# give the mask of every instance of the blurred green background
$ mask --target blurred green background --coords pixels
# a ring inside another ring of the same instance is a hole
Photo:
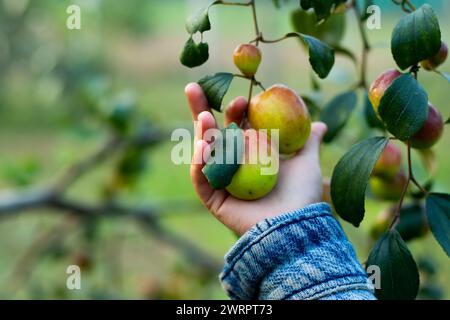
[[[81,93],[97,84],[108,88],[105,94],[98,96],[100,108],[108,108],[111,100],[125,96],[135,96],[139,121],[148,122],[168,131],[181,127],[193,130],[183,90],[187,83],[219,71],[236,71],[232,63],[232,54],[235,47],[254,38],[250,9],[237,7],[212,7],[211,12],[212,31],[205,33],[205,39],[210,43],[210,60],[199,68],[190,71],[180,64],[178,58],[187,36],[184,25],[187,16],[201,7],[207,1],[103,0],[0,0],[0,195],[53,185],[70,165],[83,159],[103,145],[109,130],[93,116]],[[225,298],[216,275],[206,275],[197,269],[197,265],[159,237],[142,231],[138,224],[124,219],[102,219],[91,224],[68,216],[64,212],[42,209],[0,218],[0,298],[63,298],[167,298],[202,299]],[[160,209],[164,228],[187,239],[220,262],[237,238],[203,209],[191,187],[188,165],[175,166],[170,159],[173,143],[169,139],[150,149],[144,159],[146,167],[131,184],[115,195],[118,201],[136,206],[151,205]],[[259,79],[265,86],[282,82],[303,94],[312,92],[308,59],[298,41],[290,40],[274,45],[262,45],[263,57]],[[376,1],[382,8],[382,29],[367,31],[373,48],[369,58],[369,82],[385,69],[395,67],[389,48],[391,31],[403,12],[389,1]],[[433,281],[442,298],[450,298],[450,262],[432,236],[410,243],[414,258],[435,264],[437,274]],[[362,98],[346,130],[336,142],[323,148],[322,163],[324,174],[329,176],[338,159],[354,143],[369,133],[362,115]],[[104,200],[106,187],[117,160],[112,158],[79,180],[70,190],[68,197],[91,203]],[[295,0],[277,11],[269,0],[257,0],[260,27],[267,38],[274,38],[291,31],[290,12],[298,4]],[[355,67],[348,59],[338,56],[330,77],[321,82],[322,94],[317,98],[323,104],[336,94],[349,88],[357,79]],[[368,200],[366,217],[359,230],[342,222],[363,263],[371,247],[368,231],[377,214],[391,204]],[[436,74],[420,72],[420,80],[435,105],[447,118],[450,114],[448,83]],[[435,190],[450,192],[450,136],[447,131],[435,149],[438,161]],[[450,41],[450,3],[446,1],[426,1],[433,5],[440,19],[443,40]],[[81,261],[88,266],[82,270],[82,290],[66,290],[67,266]],[[349,13],[344,45],[359,54],[361,45],[354,17]],[[81,8],[82,30],[68,30],[66,7],[77,3]],[[235,95],[246,95],[247,83],[237,78],[225,100],[227,104]],[[415,169],[421,181],[427,177],[419,164]],[[440,70],[450,72],[448,61]],[[412,1],[418,6],[424,1]]]

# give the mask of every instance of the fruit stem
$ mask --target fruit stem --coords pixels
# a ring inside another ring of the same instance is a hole
[[[416,80],[417,80],[418,74],[419,69],[420,71],[420,67],[417,65],[415,65],[410,68],[410,74],[411,72]]]
[[[255,84],[255,78],[253,77],[251,78],[250,79],[250,84],[248,96],[247,102],[249,106],[251,100],[253,91],[253,87]],[[244,116],[240,125],[241,128],[244,128],[247,120],[247,113],[248,107],[245,112]]]

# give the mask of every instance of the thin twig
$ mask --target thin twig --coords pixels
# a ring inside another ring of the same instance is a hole
[[[356,18],[362,41],[363,45],[362,53],[362,57],[359,81],[357,86],[363,88],[367,90],[368,89],[367,78],[367,73],[368,55],[371,48],[368,39],[366,31],[363,23],[361,19],[361,16],[358,10],[356,0],[353,3],[353,10]]]
[[[407,144],[407,149],[408,169],[408,175],[407,180],[404,187],[398,204],[395,211],[394,218],[390,226],[391,230],[395,228],[398,224],[400,221],[400,214],[403,203],[410,183],[412,175],[412,169],[411,152],[411,148],[410,141],[408,141]]]
[[[251,4],[253,19],[254,23],[255,33],[257,38],[260,36],[260,31],[258,23],[255,0],[251,0]],[[257,46],[259,45],[259,41],[257,39],[256,43],[256,47]]]
[[[102,147],[91,156],[74,165],[67,170],[63,176],[57,183],[55,187],[56,190],[61,190],[69,188],[72,184],[76,182],[83,174],[87,172],[94,167],[98,166],[120,149],[119,148],[121,141],[118,137],[113,137]]]

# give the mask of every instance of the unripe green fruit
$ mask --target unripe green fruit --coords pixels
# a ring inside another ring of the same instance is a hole
[[[441,41],[441,45],[440,49],[436,55],[432,57],[425,60],[421,61],[421,65],[425,70],[429,70],[430,71],[434,70],[439,66],[445,62],[448,56],[448,47],[446,43],[442,42]]]
[[[369,90],[369,99],[376,114],[379,115],[378,109],[381,100],[385,92],[395,79],[402,75],[402,73],[395,69],[391,69],[384,72],[378,76],[372,84]]]
[[[244,160],[235,174],[230,185],[225,189],[234,197],[243,200],[254,200],[259,199],[270,193],[275,186],[278,178],[278,169],[279,155],[276,148],[271,142],[267,135],[262,132],[259,132],[253,129],[247,129],[244,134],[245,143]],[[274,170],[269,170],[271,168]]]
[[[308,140],[311,130],[311,119],[307,107],[303,101],[294,91],[283,85],[275,85],[256,96],[251,100],[248,112],[248,118],[251,126],[256,130],[267,129],[270,137],[272,129],[278,130],[279,136],[279,152],[285,154],[291,154],[296,152],[302,148]]]
[[[444,124],[443,119],[439,111],[431,104],[429,104],[429,110],[428,117],[425,123],[421,129],[410,139],[411,147],[418,149],[429,149],[437,143],[441,137],[443,133],[444,128]]]
[[[261,62],[261,51],[256,46],[249,44],[242,44],[235,49],[233,57],[234,63],[237,67],[242,73],[244,75],[248,77],[253,77],[256,73]]]
[[[399,172],[401,167],[402,157],[401,150],[397,146],[390,142],[383,151],[375,165],[372,173],[374,176],[387,177],[394,177]]]
[[[392,178],[376,177],[375,176],[370,178],[370,187],[373,195],[381,200],[392,201],[397,201],[401,198],[402,192],[407,182],[407,177],[403,172],[399,172],[396,176]]]

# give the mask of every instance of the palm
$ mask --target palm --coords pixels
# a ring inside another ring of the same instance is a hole
[[[234,198],[224,190],[213,190],[209,185],[201,170],[204,164],[192,164],[191,169],[191,175],[194,187],[201,200],[210,211],[223,223],[228,227],[239,234],[243,234],[254,225],[265,218],[271,217],[318,202],[322,199],[322,181],[318,154],[320,142],[326,128],[322,123],[315,123],[312,127],[311,137],[301,152],[291,158],[280,161],[279,179],[276,187],[268,196],[256,201],[244,201]],[[194,83],[186,87],[186,92],[194,120],[198,120],[194,157],[198,157],[208,152],[209,144],[202,139],[203,133],[208,129],[216,127],[216,123],[207,106],[206,100],[200,87]],[[228,107],[225,117],[225,125],[231,122],[240,123],[247,107],[247,103],[244,98],[238,98]]]

